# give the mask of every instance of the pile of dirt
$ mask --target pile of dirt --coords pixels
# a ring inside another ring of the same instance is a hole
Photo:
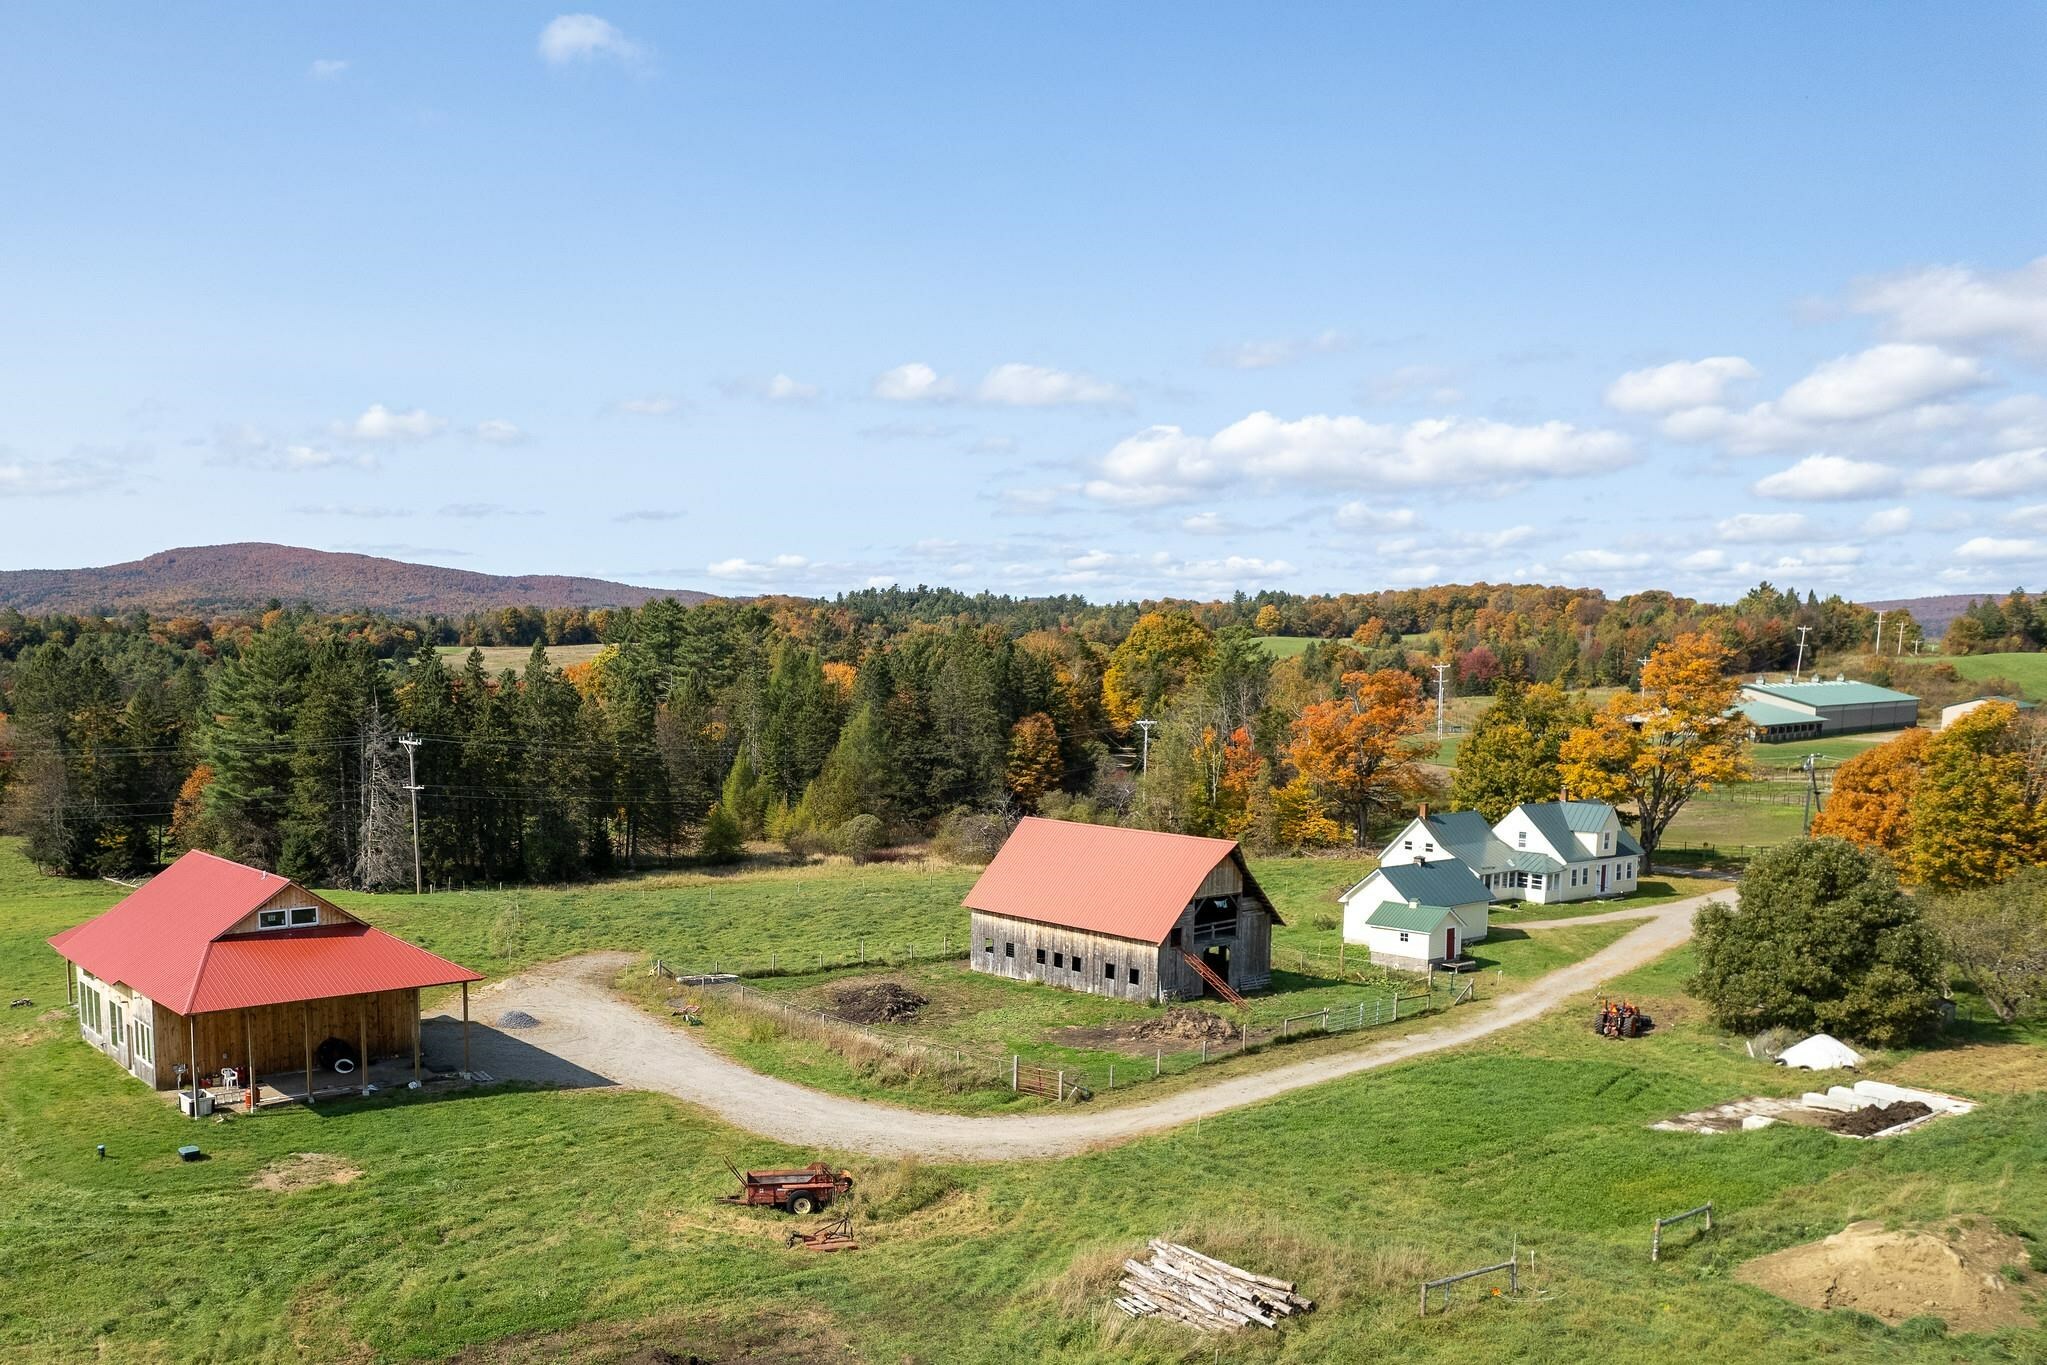
[[[361,1170],[336,1156],[316,1153],[295,1153],[263,1168],[251,1181],[251,1188],[275,1192],[292,1192],[327,1185],[349,1184],[363,1175]]]
[[[1197,1042],[1204,1040],[1218,1042],[1234,1040],[1237,1035],[1235,1025],[1219,1015],[1193,1007],[1171,1007],[1131,1029],[1132,1036],[1139,1041],[1154,1043]]]
[[[529,1029],[539,1026],[540,1020],[526,1012],[515,1009],[500,1014],[496,1021],[498,1027],[508,1029]]]
[[[833,997],[834,1012],[848,1021],[864,1024],[900,1023],[914,1019],[929,1002],[929,998],[893,981],[879,981],[840,990]]]
[[[1894,1325],[1914,1317],[1936,1316],[1957,1332],[1984,1332],[2033,1323],[2018,1283],[2005,1279],[2004,1267],[2017,1267],[2020,1283],[2036,1283],[2040,1277],[2028,1271],[2025,1245],[2020,1239],[1997,1232],[1981,1220],[1966,1217],[1944,1228],[1942,1236],[1920,1231],[1886,1231],[1880,1222],[1860,1221],[1819,1242],[1793,1247],[1746,1263],[1737,1270],[1738,1279],[1812,1309],[1855,1309]]]
[[[1829,1126],[1836,1132],[1858,1136],[1868,1137],[1934,1112],[1927,1104],[1917,1101],[1900,1101],[1887,1105],[1872,1105],[1847,1113],[1843,1113],[1830,1119]]]

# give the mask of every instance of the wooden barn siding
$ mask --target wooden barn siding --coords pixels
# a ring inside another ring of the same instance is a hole
[[[1156,945],[975,911],[971,916],[973,969],[987,973],[1136,1001],[1154,1000],[1159,986],[1162,949]],[[1103,962],[1112,962],[1118,967],[1115,981],[1103,977]],[[1127,978],[1130,966],[1140,969],[1140,981],[1133,985]],[[1057,952],[1069,965],[1055,969],[1051,961]],[[1077,974],[1069,964],[1077,954],[1083,967]],[[1046,954],[1046,964],[1039,966],[1035,954],[1042,948]],[[1015,944],[1015,957],[1005,955],[1005,944]],[[985,950],[990,941],[995,946],[992,954]]]
[[[213,1075],[227,1065],[240,1070],[249,1065],[245,1015],[253,1032],[256,1068],[259,1075],[304,1070],[306,1005],[290,1003],[247,1010],[232,1010],[195,1016],[201,1074]],[[417,1008],[417,993],[409,989],[309,1002],[311,1014],[311,1044],[315,1049],[331,1035],[358,1045],[363,1007],[367,1006],[370,1057],[411,1057]],[[175,1064],[188,1060],[188,1020],[160,1005],[155,1009],[157,1042],[156,1089],[176,1087]]]

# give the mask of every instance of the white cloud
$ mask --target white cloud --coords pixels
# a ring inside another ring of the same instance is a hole
[[[1258,370],[1284,365],[1310,355],[1340,352],[1351,347],[1350,337],[1338,331],[1326,330],[1310,337],[1249,341],[1213,352],[1210,358],[1213,363],[1227,368]]]
[[[434,436],[446,428],[447,420],[417,408],[407,412],[396,411],[377,402],[343,428],[343,433],[352,439],[368,441],[412,441]]]
[[[549,64],[556,66],[607,59],[633,66],[646,56],[645,47],[631,39],[610,22],[592,14],[576,13],[557,16],[542,29],[537,45],[538,54]]]
[[[21,460],[0,450],[0,498],[60,496],[101,490],[116,482],[119,472],[116,462],[81,457],[47,460]]]
[[[329,81],[337,79],[347,72],[351,64],[346,60],[334,59],[316,59],[310,65],[308,72],[309,78],[321,81]]]
[[[1984,272],[1963,266],[1939,266],[1862,281],[1850,292],[1850,305],[1856,312],[1883,317],[1887,331],[1901,337],[1966,345],[1997,341],[2011,341],[2026,349],[2047,349],[2047,256],[2009,272]]]
[[[1979,536],[1962,543],[1954,552],[1957,558],[1974,562],[2003,563],[2037,560],[2047,557],[2047,541],[2028,538],[2004,538]]]
[[[1419,516],[1413,508],[1385,506],[1363,500],[1353,500],[1343,503],[1336,511],[1334,519],[1339,527],[1350,530],[1384,530],[1403,529],[1415,526],[1419,523]]]
[[[1802,533],[1807,529],[1808,519],[1801,513],[1740,513],[1719,521],[1715,528],[1720,540],[1729,543],[1773,542]]]
[[[662,394],[621,400],[615,406],[618,411],[626,414],[645,416],[666,416],[675,414],[681,409],[677,399]]]
[[[1777,405],[1780,412],[1796,420],[1827,422],[1860,420],[1884,415],[1986,383],[1990,377],[1976,360],[1948,353],[1936,346],[1907,343],[1888,343],[1823,363],[1784,392]]]
[[[1680,558],[1677,563],[1680,568],[1695,572],[1713,571],[1723,567],[1727,559],[1726,553],[1719,549],[1708,548],[1695,551]]]
[[[1426,402],[1439,405],[1453,405],[1463,401],[1463,393],[1454,387],[1455,372],[1441,366],[1409,364],[1366,381],[1361,390],[1370,401],[1386,404],[1410,402]]]
[[[1753,485],[1753,492],[1762,497],[1796,500],[1847,500],[1884,495],[1895,490],[1901,481],[1898,471],[1887,465],[1816,453],[1787,468],[1765,477]]]
[[[1860,530],[1864,535],[1877,536],[1898,534],[1910,529],[1913,521],[1913,510],[1903,505],[1880,510],[1871,514],[1861,522]]]
[[[1118,385],[1085,374],[1013,362],[993,367],[981,381],[976,393],[982,402],[1031,407],[1120,404],[1129,400]]]
[[[1624,373],[1608,387],[1605,397],[1607,404],[1620,412],[1660,414],[1721,404],[1731,386],[1759,377],[1756,369],[1747,359],[1737,356],[1716,356],[1694,361],[1681,361]]]
[[[1925,467],[1912,477],[1911,486],[1917,490],[1970,498],[1994,498],[2047,487],[2047,447],[2009,452],[1972,461]]]
[[[1603,548],[1589,548],[1569,552],[1561,556],[1560,562],[1567,568],[1577,570],[1607,571],[1642,568],[1654,562],[1654,557],[1646,553],[1617,551]]]
[[[494,444],[515,444],[525,440],[525,433],[513,422],[503,419],[487,419],[478,423],[475,428],[475,434],[479,439]]]
[[[1999,519],[2006,525],[2047,531],[2047,503],[2035,503],[2016,507],[2003,514]]]
[[[811,560],[801,554],[786,553],[776,555],[765,561],[755,561],[739,557],[724,559],[706,565],[704,571],[711,577],[722,580],[735,580],[759,584],[786,582],[822,566],[813,565]]]
[[[910,362],[895,367],[877,376],[872,384],[871,391],[874,397],[889,401],[944,401],[955,396],[956,388],[952,380],[941,376],[929,365],[922,362]]]
[[[1210,511],[1191,514],[1182,518],[1180,524],[1182,530],[1192,534],[1211,535],[1228,533],[1232,529],[1219,512]]]
[[[816,386],[796,380],[787,374],[778,372],[767,380],[762,390],[762,396],[772,401],[789,402],[805,402],[815,400],[820,392]]]

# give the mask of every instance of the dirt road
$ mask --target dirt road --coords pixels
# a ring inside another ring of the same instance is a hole
[[[994,1160],[1057,1156],[1127,1139],[1466,1043],[1535,1018],[1562,1002],[1657,958],[1687,940],[1694,911],[1725,891],[1652,908],[1510,927],[1524,929],[1640,918],[1644,924],[1607,947],[1496,1000],[1458,1010],[1437,1026],[1352,1051],[1289,1062],[1128,1106],[1063,1108],[1038,1114],[973,1117],[931,1113],[826,1094],[748,1070],[614,994],[608,982],[636,959],[625,953],[593,953],[544,966],[487,987],[474,997],[473,1064],[494,1076],[575,1085],[613,1085],[664,1092],[704,1107],[735,1126],[796,1145],[935,1159]],[[459,1063],[459,1027],[443,1015],[429,1022],[428,1044],[439,1065]],[[519,1031],[486,1027],[515,1009],[540,1021]]]

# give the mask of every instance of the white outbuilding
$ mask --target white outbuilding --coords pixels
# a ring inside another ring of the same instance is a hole
[[[1417,972],[1458,958],[1466,946],[1487,937],[1489,893],[1461,861],[1449,858],[1431,862],[1397,863],[1380,867],[1342,895],[1344,942],[1366,946],[1373,963]]]

